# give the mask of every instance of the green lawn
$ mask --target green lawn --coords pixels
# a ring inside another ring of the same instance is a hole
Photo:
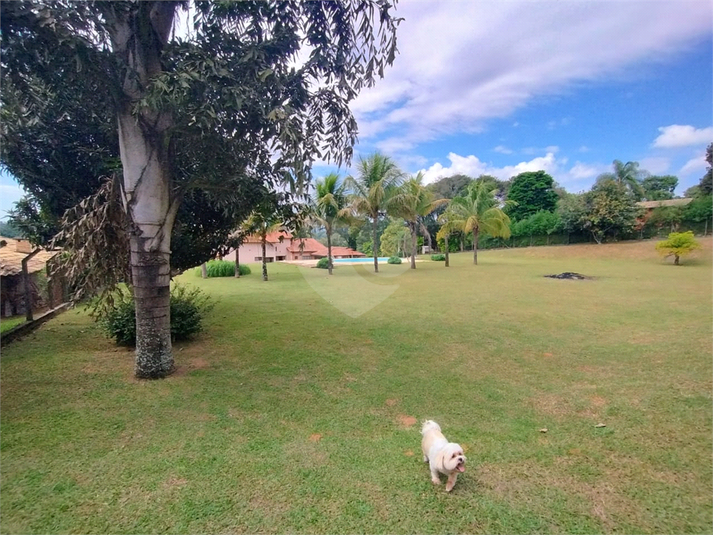
[[[14,316],[0,319],[0,333],[4,333],[25,322],[27,317],[23,316]]]
[[[712,393],[712,292],[711,239],[705,239],[703,251],[677,268],[657,258],[652,243],[539,248],[482,252],[475,267],[470,253],[453,255],[451,269],[439,262],[421,261],[416,271],[385,265],[377,278],[365,268],[337,267],[332,279],[322,270],[270,264],[270,282],[262,283],[257,265],[248,277],[201,280],[189,272],[178,281],[198,285],[219,299],[201,335],[192,343],[174,346],[178,373],[165,380],[144,383],[132,379],[132,352],[112,345],[83,313],[67,311],[25,339],[2,348],[1,403],[1,533],[299,532],[304,533],[709,533],[713,530]],[[470,463],[451,494],[433,486],[420,456],[419,420],[437,420],[448,437],[464,445]],[[573,271],[595,278],[583,281],[553,280],[542,275]]]

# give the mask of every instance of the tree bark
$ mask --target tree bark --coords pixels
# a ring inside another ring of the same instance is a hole
[[[679,263],[680,258],[679,255],[674,255],[675,259],[674,260],[674,265],[680,265],[680,261]]]
[[[329,275],[332,275],[333,266],[332,263],[332,256],[331,233],[331,228],[327,227],[327,239],[328,245],[327,243],[328,253],[328,271]]]
[[[105,12],[114,52],[128,67],[117,104],[119,148],[123,174],[123,203],[132,223],[130,239],[130,258],[136,310],[136,339],[135,373],[138,378],[162,378],[174,371],[171,342],[170,321],[170,239],[180,197],[172,195],[167,133],[172,123],[170,114],[143,109],[137,115],[132,112],[133,105],[145,95],[145,89],[154,77],[162,72],[161,52],[169,37],[177,2],[145,2],[138,4],[135,13],[110,9]]]
[[[268,276],[266,258],[266,235],[267,234],[263,233],[261,241],[262,253],[262,277],[263,281],[268,281]]]
[[[372,244],[374,267],[374,272],[378,274],[378,256],[377,237],[378,231],[377,233],[378,216],[373,217],[373,237]]]
[[[444,237],[445,247],[445,267],[449,267],[449,251],[448,236],[447,233]]]
[[[478,229],[474,229],[473,232],[473,241],[474,261],[473,260],[474,266],[478,264],[477,258],[477,254],[478,248],[477,250],[478,240]]]
[[[411,247],[411,269],[416,269],[417,240],[417,235],[416,228],[415,224],[409,224],[410,229],[411,233],[411,242],[412,240]]]
[[[201,266],[201,276],[203,279],[207,279],[208,278],[207,271],[207,265],[204,261]]]
[[[235,250],[235,268],[234,277],[236,278],[240,278],[239,263],[239,245],[238,245]]]

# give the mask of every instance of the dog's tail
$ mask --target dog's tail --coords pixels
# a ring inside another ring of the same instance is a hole
[[[428,431],[434,430],[441,431],[439,424],[432,420],[427,420],[423,422],[421,433],[425,435]]]

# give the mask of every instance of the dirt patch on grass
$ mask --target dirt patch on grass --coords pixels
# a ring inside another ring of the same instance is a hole
[[[410,428],[416,424],[417,423],[417,419],[415,417],[406,415],[398,415],[397,419],[400,425],[405,428]]]
[[[396,405],[400,401],[397,399],[394,398],[390,399],[386,399],[385,403],[386,405],[391,407]]]
[[[596,519],[607,532],[623,524],[632,524],[642,527],[651,527],[639,503],[627,496],[619,487],[620,479],[607,477],[591,483],[583,481],[566,472],[566,466],[552,466],[546,467],[533,462],[526,461],[504,465],[484,464],[478,468],[478,480],[485,492],[514,503],[528,502],[533,503],[532,498],[555,489],[561,492],[569,503],[567,509],[571,511],[579,510],[580,514]]]
[[[528,399],[527,402],[532,408],[539,412],[549,416],[562,417],[572,414],[572,408],[564,397],[550,393],[542,393]]]
[[[171,376],[178,377],[184,376],[196,370],[206,369],[210,367],[210,362],[204,358],[200,357],[194,357],[189,359],[184,363],[177,365],[176,370]]]

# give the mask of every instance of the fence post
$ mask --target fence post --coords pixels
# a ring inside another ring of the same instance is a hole
[[[24,289],[24,297],[26,312],[26,321],[33,321],[32,304],[32,294],[30,284],[30,278],[27,264],[29,260],[43,249],[37,248],[24,258],[21,260],[22,270],[22,274]]]

